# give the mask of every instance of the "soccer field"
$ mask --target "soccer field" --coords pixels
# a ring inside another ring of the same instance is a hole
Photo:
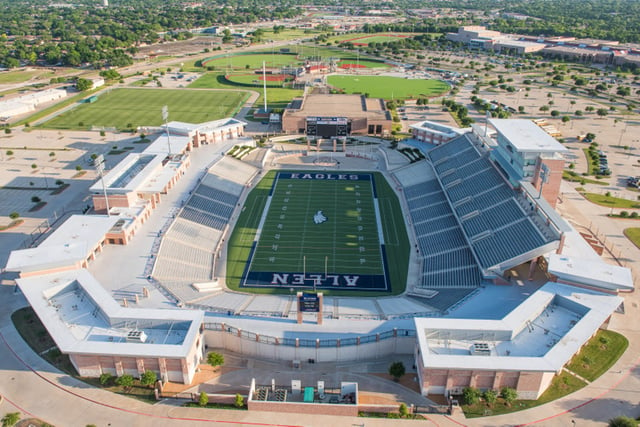
[[[219,119],[233,115],[242,105],[248,96],[247,92],[227,91],[203,91],[180,89],[176,90],[162,89],[116,89],[107,93],[101,94],[96,102],[84,104],[57,116],[45,123],[41,127],[57,129],[85,129],[95,126],[122,129],[140,126],[157,126],[163,124],[161,111],[164,105],[168,106],[170,120],[198,123]]]

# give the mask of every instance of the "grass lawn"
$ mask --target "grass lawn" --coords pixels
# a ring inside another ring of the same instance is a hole
[[[566,365],[567,369],[590,381],[595,380],[613,366],[628,347],[628,340],[623,336],[613,331],[599,330],[573,359]],[[501,399],[492,407],[488,407],[484,401],[474,405],[462,405],[466,416],[470,418],[507,413],[526,409],[552,401],[578,390],[586,385],[584,381],[563,370],[560,375],[555,376],[549,388],[542,394],[538,400],[518,400],[509,407]]]
[[[580,175],[572,171],[563,170],[563,179],[572,182],[579,182],[583,185],[586,184],[609,185],[608,182],[590,179]]]
[[[32,308],[30,306],[18,310],[13,313],[11,317],[15,327],[21,336],[34,352],[38,354],[48,362],[62,371],[74,376],[77,374],[67,355],[62,354],[44,326]]]
[[[636,247],[640,248],[640,228],[628,228],[624,230],[624,234]]]
[[[334,75],[328,77],[328,84],[340,89],[349,94],[357,93],[368,94],[371,98],[398,99],[416,98],[420,96],[430,97],[440,95],[449,90],[449,85],[443,81],[435,80],[407,79],[397,77],[383,76],[368,76]]]
[[[10,71],[0,72],[0,84],[21,83],[29,80],[35,77],[41,80],[47,79],[53,76],[55,74],[48,70],[34,70],[30,71],[18,70]],[[48,80],[45,81],[48,83]]]
[[[92,126],[114,127],[118,129],[123,129],[140,126],[156,126],[162,124],[161,110],[164,105],[168,105],[170,120],[198,123],[217,119],[234,115],[239,109],[247,98],[249,94],[235,91],[204,91],[152,89],[117,89],[99,96],[98,102],[81,105],[46,122],[42,127],[57,129],[86,129]]]
[[[628,347],[628,340],[622,335],[612,331],[603,330],[599,330],[595,336],[584,346],[578,354],[574,356],[571,362],[567,365],[567,369],[577,374],[590,381],[594,381],[609,369],[620,357]]]
[[[383,273],[377,228],[372,226],[376,221],[369,181],[360,183],[357,189],[352,181],[329,181],[280,179],[277,184],[263,230],[253,260],[250,271],[285,272],[299,272],[324,274],[326,257],[328,273],[345,274],[378,275]],[[394,295],[404,291],[407,273],[409,246],[403,220],[397,199],[382,176],[373,173],[378,196],[390,278]],[[230,288],[238,289],[246,263],[276,172],[271,170],[248,196],[237,224],[230,238],[227,268],[227,282]],[[360,291],[325,291],[333,295],[370,296],[389,293]],[[265,288],[251,288],[251,292],[264,293],[289,293],[289,285],[281,289]],[[313,224],[310,219],[320,209],[329,220],[321,224]],[[359,229],[358,224],[369,224],[367,228]]]
[[[499,398],[497,402],[491,407],[482,401],[474,405],[461,405],[466,417],[471,418],[509,413],[518,411],[530,408],[544,404],[574,392],[586,386],[586,383],[572,375],[563,371],[560,375],[555,376],[549,388],[542,394],[538,400],[517,400],[510,405],[512,406],[507,406],[503,399]]]
[[[640,208],[640,203],[635,201],[621,198],[594,193],[584,192],[586,193],[581,193],[586,199],[598,205],[613,208],[628,208],[632,209],[636,208]]]

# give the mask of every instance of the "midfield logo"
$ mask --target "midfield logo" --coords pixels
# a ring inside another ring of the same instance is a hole
[[[323,223],[327,221],[327,217],[323,215],[322,211],[320,210],[313,216],[313,220],[315,224],[319,224]]]
[[[306,279],[304,274],[296,273],[273,273],[271,284],[276,285],[282,285],[333,286],[341,286],[356,287],[360,276],[354,275],[336,275],[306,274]]]

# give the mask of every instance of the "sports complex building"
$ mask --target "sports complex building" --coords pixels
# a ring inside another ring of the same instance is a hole
[[[385,136],[390,134],[392,123],[391,113],[386,107],[384,100],[379,98],[368,98],[363,95],[333,95],[311,94],[301,98],[294,100],[284,112],[282,118],[282,131],[289,134],[305,134],[310,137],[323,137],[355,135],[372,135]],[[340,119],[344,122],[345,132],[334,134],[332,127]],[[338,111],[341,117],[335,117]]]
[[[21,273],[16,282],[62,351],[71,355],[71,360],[82,375],[135,373],[153,369],[163,380],[189,383],[207,347],[301,364],[361,360],[393,355],[413,355],[423,394],[456,394],[468,385],[483,388],[515,387],[521,398],[539,398],[554,377],[624,301],[620,294],[635,289],[629,269],[605,263],[585,239],[554,210],[565,148],[530,120],[491,120],[437,146],[417,140],[423,157],[412,161],[383,145],[350,146],[343,152],[330,151],[307,157],[306,145],[277,141],[246,162],[220,153],[251,142],[238,137],[243,131],[217,133],[223,137],[202,139],[202,134],[215,135],[217,128],[230,125],[232,119],[201,125],[180,125],[184,135],[162,135],[143,152],[126,158],[91,189],[98,214],[72,216],[37,247],[12,252],[5,270]],[[269,400],[269,387],[253,387],[250,399]],[[294,131],[305,134],[304,120]],[[313,300],[315,292],[323,292],[322,300]],[[113,236],[130,229],[120,241]]]

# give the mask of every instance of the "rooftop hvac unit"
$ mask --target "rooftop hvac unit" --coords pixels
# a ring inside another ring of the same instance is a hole
[[[126,339],[127,342],[133,342],[142,343],[146,342],[147,338],[147,336],[144,331],[133,330],[128,332]]]
[[[489,356],[491,353],[491,351],[488,343],[481,342],[477,342],[473,344],[473,354],[476,355],[482,355]]]

